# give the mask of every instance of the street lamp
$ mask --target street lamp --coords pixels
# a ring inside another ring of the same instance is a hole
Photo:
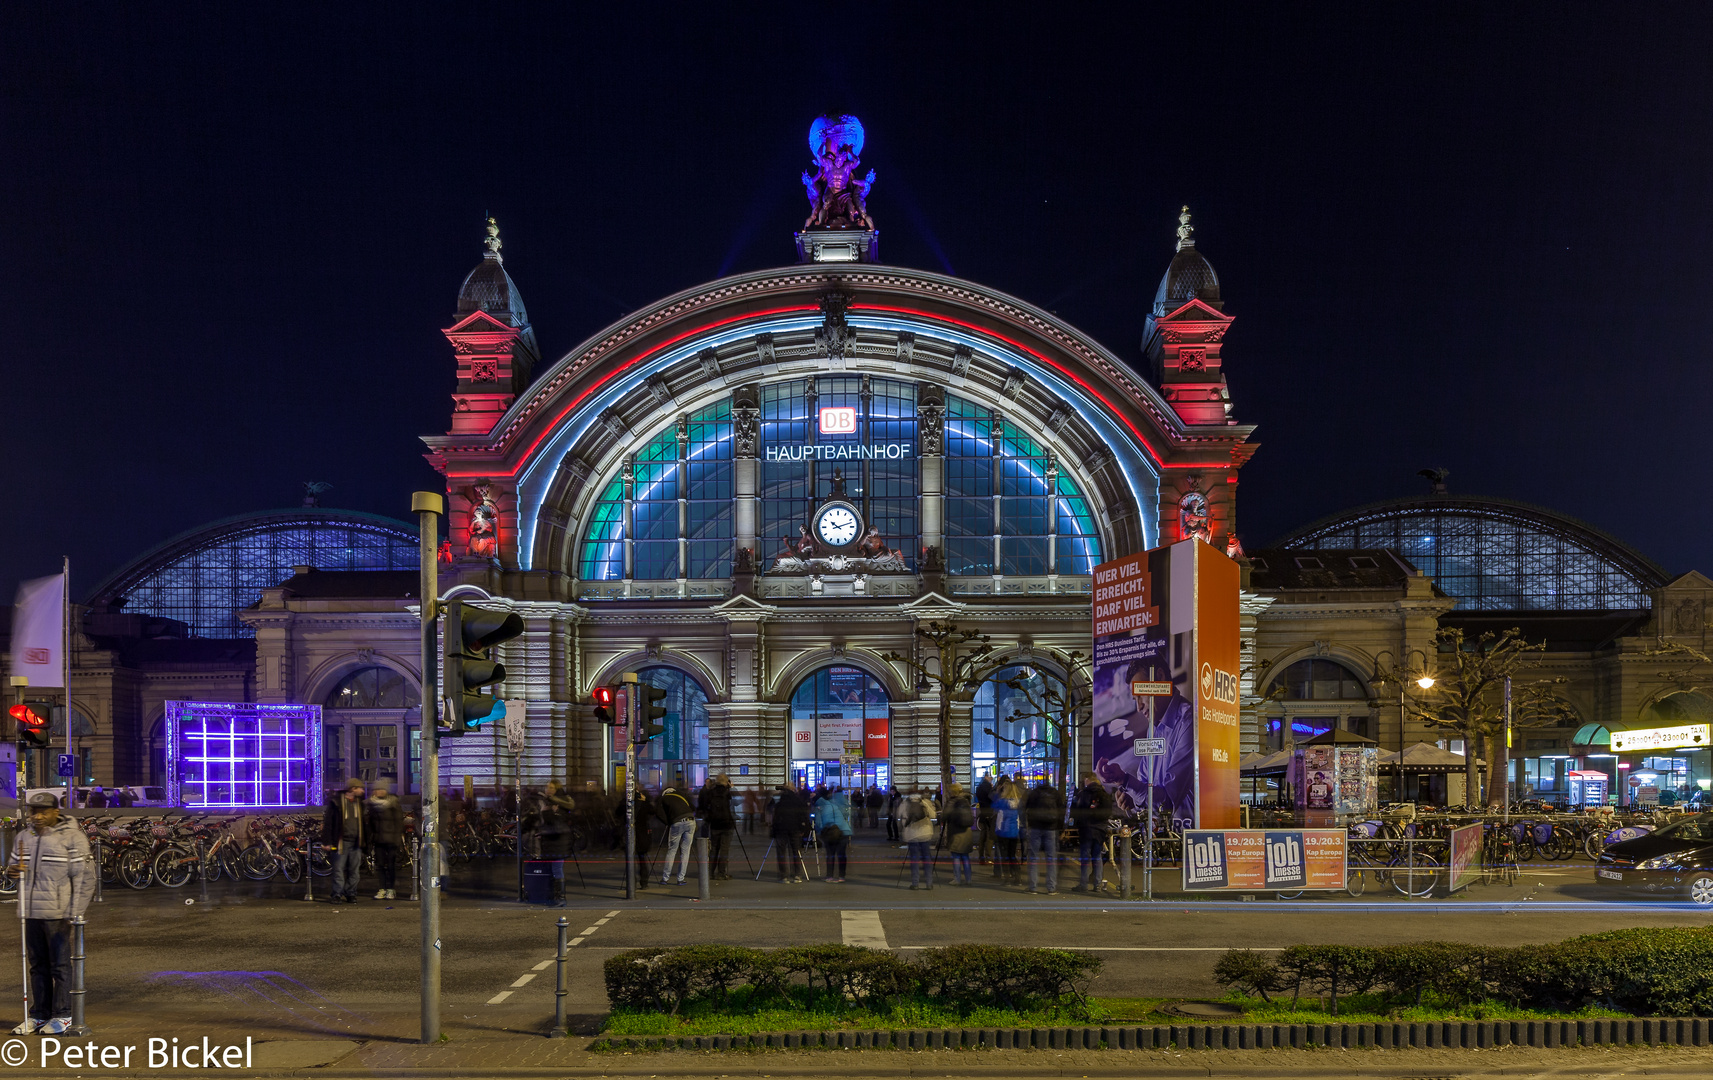
[[[1403,802],[1403,769],[1406,744],[1407,706],[1407,667],[1401,667],[1396,672],[1376,671],[1375,682],[1381,682],[1395,676],[1398,682],[1400,711],[1398,753],[1394,769],[1394,802]],[[1421,657],[1422,673],[1413,680],[1422,691],[1431,689],[1437,680],[1427,671],[1427,658],[1425,653],[1419,650],[1409,650],[1408,655]],[[1376,669],[1380,668],[1376,659]]]

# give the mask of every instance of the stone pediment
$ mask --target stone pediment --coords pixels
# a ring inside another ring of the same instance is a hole
[[[458,335],[492,333],[510,336],[517,336],[518,330],[506,323],[496,319],[485,312],[478,309],[443,331],[449,337]]]
[[[1198,298],[1191,298],[1180,307],[1155,321],[1159,324],[1209,322],[1223,325],[1234,321],[1233,317],[1223,314]]]

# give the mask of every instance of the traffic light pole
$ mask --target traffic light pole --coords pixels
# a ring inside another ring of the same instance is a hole
[[[421,909],[421,980],[420,1001],[421,1043],[432,1044],[440,1039],[440,900],[438,824],[439,751],[438,740],[439,684],[439,653],[436,635],[438,595],[437,566],[438,517],[444,512],[444,497],[434,492],[414,492],[411,501],[419,521],[422,706],[420,725],[421,759],[419,786],[422,795],[420,818],[421,855],[417,863]]]
[[[627,900],[636,899],[637,871],[635,849],[636,830],[635,811],[636,726],[638,715],[638,675],[628,672],[621,675],[625,701],[625,772],[624,795],[626,814],[626,831],[625,848],[626,870],[625,896]]]

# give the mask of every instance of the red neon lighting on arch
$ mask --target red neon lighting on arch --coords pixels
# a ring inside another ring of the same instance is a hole
[[[1159,452],[1138,427],[1106,397],[1081,377],[1048,357],[1020,342],[981,326],[943,315],[906,308],[867,304],[862,304],[861,309],[910,315],[960,326],[979,334],[994,338],[1024,352],[1068,378],[1101,402],[1109,412],[1123,423],[1144,447],[1160,468],[1229,468],[1229,462],[1219,462],[1204,464],[1167,465]]]
[[[616,367],[571,400],[553,417],[519,458],[517,464],[508,472],[491,471],[466,473],[446,472],[447,478],[515,477],[524,464],[528,462],[544,439],[555,431],[562,420],[598,391],[624,372],[686,339],[730,324],[777,315],[820,310],[817,305],[800,305],[765,310],[732,317],[701,325],[681,333]]]

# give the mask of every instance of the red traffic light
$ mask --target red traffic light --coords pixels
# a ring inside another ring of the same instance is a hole
[[[598,705],[605,706],[610,706],[613,701],[613,697],[611,688],[606,686],[599,686],[594,689],[593,698],[594,702]]]
[[[34,710],[29,704],[19,703],[9,708],[9,713],[16,722],[22,727],[33,730],[46,730],[49,725],[48,719]]]

